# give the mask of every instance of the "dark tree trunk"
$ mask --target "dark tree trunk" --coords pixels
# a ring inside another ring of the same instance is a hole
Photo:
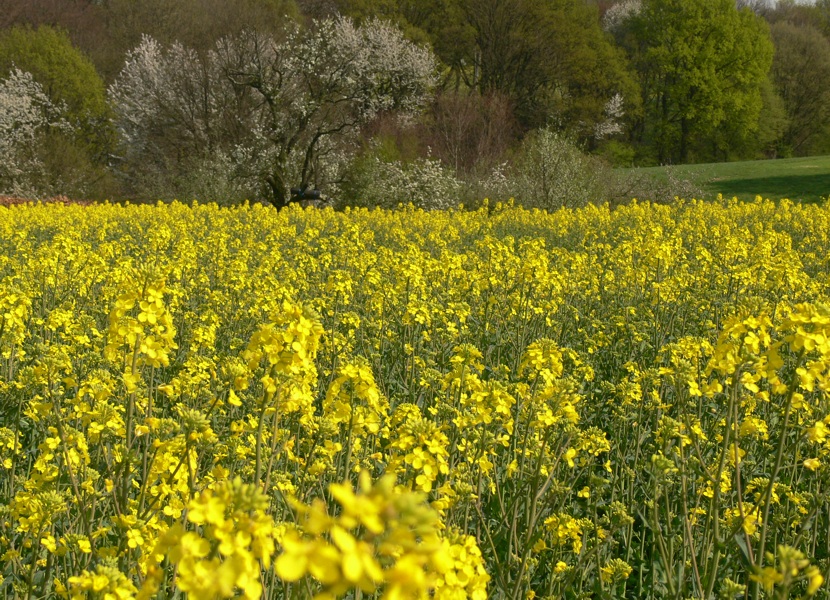
[[[279,209],[288,205],[290,201],[290,197],[288,196],[284,182],[284,178],[279,174],[274,173],[266,178],[270,194],[268,199],[270,203]]]
[[[688,157],[688,147],[690,127],[688,118],[683,117],[681,120],[681,126],[679,150],[679,162],[682,164],[686,162]]]

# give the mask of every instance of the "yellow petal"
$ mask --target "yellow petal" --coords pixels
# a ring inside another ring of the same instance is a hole
[[[305,575],[308,565],[308,561],[306,556],[301,554],[286,554],[279,555],[275,563],[275,569],[278,576],[285,581],[293,582],[298,580]]]

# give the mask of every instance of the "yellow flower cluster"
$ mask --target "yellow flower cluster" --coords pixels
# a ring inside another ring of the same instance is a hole
[[[176,567],[175,586],[195,598],[234,598],[238,588],[244,598],[259,599],[263,591],[260,581],[261,567],[269,567],[274,552],[276,528],[272,518],[265,513],[269,499],[255,486],[242,483],[238,477],[231,481],[221,481],[189,502],[187,516],[190,523],[197,526],[198,530],[186,530],[183,523],[175,523],[165,531],[147,559],[160,562],[166,559]],[[159,588],[162,572],[156,564],[150,564],[147,569],[149,576],[144,583],[144,593],[149,595]]]
[[[489,577],[484,569],[481,554],[472,536],[461,536],[456,541],[439,536],[438,515],[424,504],[419,494],[394,489],[394,478],[386,476],[373,485],[366,471],[361,474],[357,493],[347,484],[332,484],[329,491],[339,505],[340,513],[334,517],[329,515],[324,502],[318,500],[310,505],[295,502],[295,507],[302,518],[299,528],[288,528],[281,541],[284,551],[277,560],[276,573],[287,582],[297,581],[309,574],[326,586],[317,599],[336,598],[355,588],[369,595],[380,589],[385,600],[432,597],[442,599],[469,598],[480,600],[486,598],[486,585]]]
[[[0,597],[130,598],[508,598],[829,597],[824,581],[830,565],[830,310],[830,206],[761,201],[688,202],[665,206],[636,203],[547,213],[494,204],[475,211],[275,210],[261,206],[19,206],[0,210]]]

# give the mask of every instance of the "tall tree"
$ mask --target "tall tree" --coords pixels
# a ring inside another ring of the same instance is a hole
[[[635,45],[633,53],[640,76],[645,118],[639,131],[639,141],[655,146],[657,160],[663,163],[687,162],[691,158],[704,158],[711,155],[712,137],[725,122],[737,133],[756,130],[762,105],[761,87],[771,66],[773,48],[766,23],[747,8],[737,9],[734,0],[644,0],[640,13],[632,18]]]
[[[830,42],[820,31],[809,25],[798,26],[789,22],[782,21],[771,25],[771,31],[776,50],[772,68],[773,80],[784,102],[789,120],[789,125],[785,131],[782,142],[785,149],[795,154],[805,155],[821,148],[826,149],[830,119]]]
[[[362,126],[383,111],[410,111],[422,105],[434,81],[435,64],[430,50],[409,43],[395,27],[375,20],[358,27],[346,17],[314,22],[309,30],[292,26],[282,40],[255,30],[219,40],[215,49],[204,56],[177,43],[166,49],[147,36],[132,53],[110,92],[115,105],[128,163],[142,163],[150,153],[160,174],[180,160],[192,161],[210,151],[230,155],[234,170],[260,185],[262,196],[281,207],[289,201],[289,187],[326,183],[327,175],[337,160],[320,161],[321,157],[332,154]]]
[[[623,56],[600,26],[596,9],[579,0],[552,0],[544,3],[531,0],[460,0],[461,13],[471,31],[474,44],[471,55],[464,57],[464,62],[472,67],[473,84],[483,92],[497,91],[508,95],[515,103],[517,116],[525,127],[529,128],[552,124],[583,137],[591,137],[595,124],[603,121],[605,105],[616,95],[622,95],[631,111],[636,105],[636,89]]]

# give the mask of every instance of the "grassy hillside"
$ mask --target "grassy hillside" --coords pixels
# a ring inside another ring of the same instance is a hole
[[[721,193],[725,196],[736,196],[742,199],[753,199],[756,195],[775,200],[785,198],[810,202],[815,202],[830,195],[830,156],[721,163],[714,163],[633,169],[629,170],[634,173],[649,174],[664,181],[668,178],[667,169],[670,169],[677,178],[689,180],[705,191],[708,198]]]

